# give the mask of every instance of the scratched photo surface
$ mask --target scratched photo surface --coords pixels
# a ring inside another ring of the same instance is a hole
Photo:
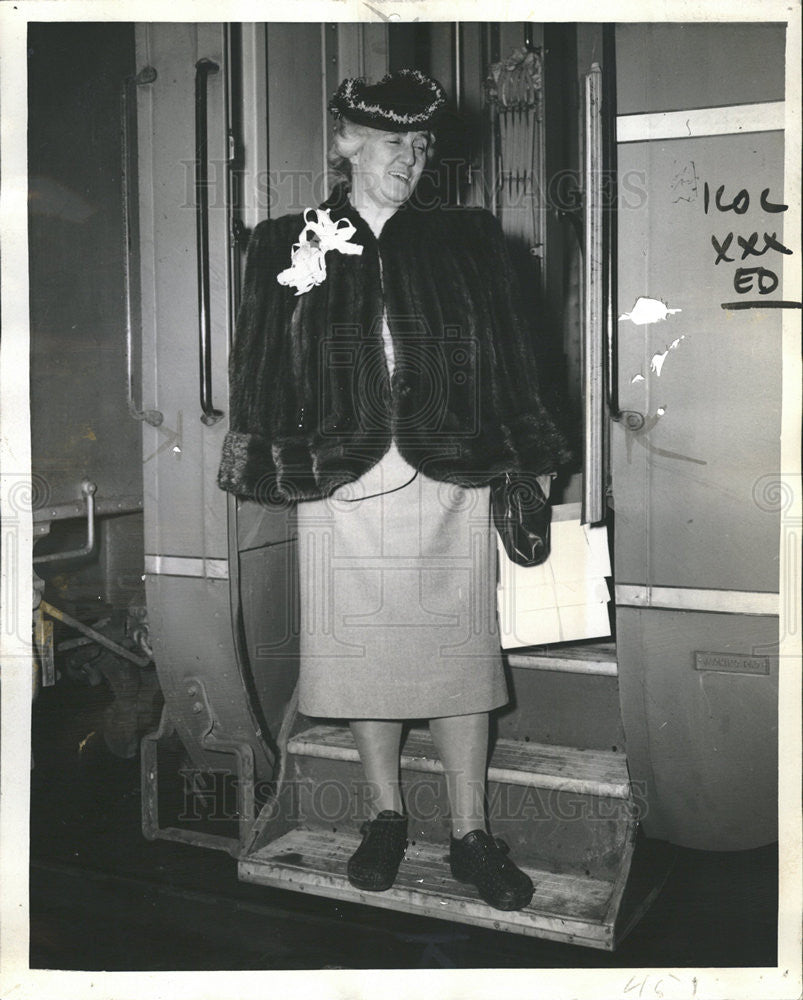
[[[27,155],[33,585],[29,968],[73,972],[453,970],[456,984],[490,990],[497,970],[560,970],[582,996],[705,997],[720,969],[731,996],[767,996],[755,970],[776,970],[779,952],[779,686],[798,618],[795,567],[779,556],[800,549],[794,468],[782,442],[784,355],[790,317],[800,318],[799,191],[789,184],[789,106],[786,21],[584,22],[389,19],[384,8],[370,20],[253,22],[40,21],[27,24]],[[350,153],[329,104],[344,79],[376,81],[409,66],[440,82],[448,100],[435,125],[390,128],[358,94],[346,113],[372,121]],[[511,909],[496,907],[449,863],[453,839],[481,824],[532,883],[532,898]],[[404,854],[389,889],[360,888],[348,861],[388,801],[406,817]],[[539,519],[528,566],[505,534],[504,490]],[[14,509],[13,483],[4,493],[4,521]]]

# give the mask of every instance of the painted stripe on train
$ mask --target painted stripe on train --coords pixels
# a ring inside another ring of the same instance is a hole
[[[617,141],[622,143],[655,140],[783,130],[785,126],[785,101],[763,103],[617,116]]]
[[[196,557],[188,557],[146,554],[144,560],[145,574],[217,579],[224,580],[229,579],[229,568],[227,559],[220,559]]]
[[[777,593],[728,590],[660,587],[625,584],[615,584],[616,605],[667,609],[751,615],[779,616],[781,596]]]

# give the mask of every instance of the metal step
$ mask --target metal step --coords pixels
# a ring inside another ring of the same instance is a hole
[[[575,748],[499,739],[493,749],[488,772],[488,781],[549,789],[557,789],[575,794],[627,799],[631,793],[625,754],[599,750],[579,750]],[[288,742],[288,752],[296,755],[359,763],[359,755],[350,730],[345,726],[319,725],[298,734]],[[442,773],[429,730],[412,729],[403,746],[401,758],[402,769],[430,773]]]
[[[610,676],[617,677],[618,671],[615,641],[605,643],[583,644],[550,647],[522,652],[507,652],[507,660],[511,667],[521,669],[540,670]]]
[[[607,950],[613,949],[615,916],[621,891],[619,883],[567,874],[557,874],[525,867],[536,888],[531,905],[520,911],[508,912],[492,909],[479,898],[473,886],[461,884],[451,877],[445,846],[421,843],[409,846],[394,886],[385,892],[365,892],[350,886],[346,876],[347,861],[360,842],[359,836],[344,831],[295,829],[239,861],[238,872],[241,880],[384,908]]]
[[[546,646],[508,653],[507,660],[511,676],[511,703],[492,714],[497,735],[503,738],[587,749],[621,751],[625,745],[618,686],[618,673],[615,642],[583,643],[558,646]]]
[[[501,738],[560,746],[621,752],[625,746],[617,677],[532,669],[512,669],[511,702],[491,715],[496,735]]]

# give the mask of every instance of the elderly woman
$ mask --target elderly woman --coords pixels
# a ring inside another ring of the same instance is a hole
[[[454,878],[474,884],[484,901],[503,910],[527,906],[534,886],[486,829],[484,804],[489,712],[508,702],[495,614],[496,550],[490,511],[490,479],[506,471],[546,476],[566,457],[564,442],[537,397],[533,361],[514,294],[503,234],[493,215],[483,209],[444,209],[412,199],[432,150],[446,98],[438,82],[415,70],[400,70],[373,85],[346,79],[330,102],[336,126],[330,160],[347,179],[321,208],[259,224],[251,238],[231,370],[231,426],[225,441],[219,479],[220,487],[263,502],[297,501],[301,611],[299,707],[307,716],[348,719],[372,795],[372,818],[362,826],[363,840],[348,864],[348,880],[361,889],[380,891],[391,887],[407,846],[407,818],[398,779],[403,721],[426,718],[446,776],[451,815],[450,862]]]

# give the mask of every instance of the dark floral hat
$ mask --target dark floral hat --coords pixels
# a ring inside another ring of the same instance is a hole
[[[328,108],[336,118],[342,117],[354,122],[382,130],[395,132],[424,130],[434,126],[447,101],[446,93],[436,80],[416,69],[401,69],[387,75],[376,84],[370,85],[362,78],[350,78],[343,81],[329,102]]]

